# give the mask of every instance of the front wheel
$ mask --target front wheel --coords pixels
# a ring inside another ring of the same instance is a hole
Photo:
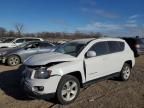
[[[10,66],[15,66],[19,64],[20,64],[20,58],[18,56],[14,55],[10,56],[9,56],[7,60],[7,64]]]
[[[61,80],[58,86],[56,95],[58,100],[61,104],[68,104],[73,102],[77,97],[79,93],[80,88],[80,84],[77,78],[73,76],[69,75],[65,75]]]
[[[125,63],[121,71],[121,75],[120,76],[121,80],[125,81],[129,79],[131,72],[131,68],[129,64]]]

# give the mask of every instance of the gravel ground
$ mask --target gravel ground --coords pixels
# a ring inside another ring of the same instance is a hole
[[[26,97],[19,84],[20,76],[20,69],[17,68],[20,66],[13,67],[5,66],[1,64],[0,67],[0,108],[64,108],[93,108],[144,108],[144,55],[140,57],[136,58],[136,65],[134,68],[129,81],[122,82],[115,79],[107,80],[100,82],[99,82],[81,90],[80,94],[77,100],[73,103],[69,105],[64,106],[57,104],[57,102],[53,99],[47,101],[45,100],[39,100],[37,99],[33,100]]]

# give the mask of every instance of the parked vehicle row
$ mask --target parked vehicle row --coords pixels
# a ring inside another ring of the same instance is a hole
[[[15,47],[21,45],[23,43],[29,42],[32,41],[45,41],[41,38],[30,38],[26,37],[28,38],[9,38],[5,39],[1,42],[0,43],[0,48],[6,48]]]
[[[121,80],[125,81],[129,79],[131,73],[131,69],[132,69],[135,63],[134,53],[133,52],[129,46],[125,41],[121,39],[109,38],[100,38],[98,39],[88,39],[74,40],[63,44],[56,48],[54,52],[37,54],[32,56],[25,61],[23,65],[24,65],[24,68],[22,74],[22,78],[21,83],[26,93],[31,97],[43,97],[47,98],[52,95],[54,95],[61,104],[68,104],[74,101],[78,96],[81,87],[83,87],[101,79],[109,78],[113,77],[117,77],[121,78]]]
[[[35,54],[44,53],[52,51],[54,51],[55,47],[53,44],[43,41],[38,41],[34,42],[31,42],[25,43],[13,48],[4,48],[0,49],[0,61],[1,59],[2,63],[6,63],[11,66],[14,66],[19,64],[23,62],[29,57]]]
[[[32,41],[45,41],[41,38],[28,37],[20,38],[14,38],[8,37],[10,38],[1,38],[0,41],[0,48],[7,48],[16,47],[23,43],[29,42]],[[129,45],[133,51],[135,55],[135,57],[137,57],[143,54],[144,54],[144,38],[132,37],[124,37],[121,39],[124,39]],[[59,42],[53,43],[56,45],[60,45],[61,41]],[[65,43],[64,41],[61,42]]]

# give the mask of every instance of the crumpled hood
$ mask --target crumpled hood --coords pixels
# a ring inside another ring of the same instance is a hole
[[[45,65],[49,63],[55,62],[59,62],[72,61],[76,59],[76,57],[73,57],[73,56],[60,53],[54,52],[49,52],[51,53],[47,53],[37,54],[30,57],[26,60],[24,62],[25,66],[26,65],[32,66]]]

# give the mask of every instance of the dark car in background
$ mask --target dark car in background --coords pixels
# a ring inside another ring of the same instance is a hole
[[[31,42],[25,43],[17,47],[13,48],[8,48],[0,49],[0,59],[2,63],[6,63],[11,66],[14,66],[19,64],[26,60],[27,58],[35,54],[44,53],[50,52],[55,50],[55,46],[52,44],[48,42],[42,41],[38,41],[40,42]]]
[[[129,45],[133,51],[136,58],[137,57],[141,55],[144,54],[144,38],[134,37],[136,38],[130,37],[123,37],[123,38]]]

